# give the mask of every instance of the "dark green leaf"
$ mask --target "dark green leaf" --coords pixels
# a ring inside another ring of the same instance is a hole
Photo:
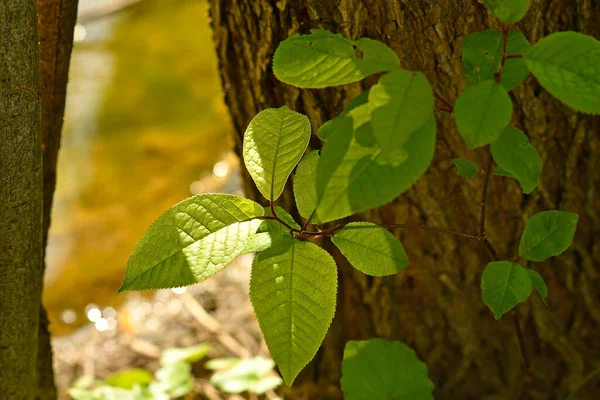
[[[528,221],[522,236],[519,249],[519,255],[530,261],[535,261],[539,262],[544,261],[553,256],[559,255],[568,249],[573,240],[577,225],[578,218],[578,214],[567,212],[554,210],[539,213],[532,216]]]
[[[459,176],[463,176],[468,177],[470,181],[479,171],[476,164],[466,159],[459,158],[457,159],[453,159],[452,162],[458,168],[457,173]]]
[[[527,272],[532,281],[534,287],[539,294],[545,305],[546,303],[546,298],[548,295],[548,289],[546,283],[542,277],[539,273],[535,271],[530,269],[526,269]]]
[[[524,301],[530,296],[532,289],[532,282],[526,270],[519,264],[507,261],[490,262],[486,267],[482,275],[481,286],[483,303],[487,305],[493,313],[496,319],[500,319],[503,314],[509,311],[518,304]]]

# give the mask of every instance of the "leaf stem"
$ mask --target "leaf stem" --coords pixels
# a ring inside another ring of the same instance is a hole
[[[522,54],[514,54],[512,55],[507,55],[506,57],[507,61],[509,59],[523,59],[524,57],[524,55]]]
[[[391,229],[400,228],[405,228],[412,229],[410,228],[429,230],[448,234],[479,241],[479,236],[467,234],[463,233],[442,228],[433,227],[421,224],[383,224],[379,226]]]
[[[497,71],[494,75],[494,79],[496,83],[500,83],[501,76],[503,72],[505,63],[507,58],[507,50],[508,34],[509,32],[508,27],[506,24],[502,24],[501,30],[502,34],[503,44],[503,51],[501,61],[498,67]]]

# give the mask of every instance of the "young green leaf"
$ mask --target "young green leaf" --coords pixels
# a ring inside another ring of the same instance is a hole
[[[118,291],[156,289],[187,286],[204,280],[222,269],[241,253],[262,222],[253,218],[264,216],[264,210],[260,205],[250,200],[227,194],[204,194],[189,198],[177,204],[158,218],[149,228],[139,241],[128,262],[124,282]]]
[[[495,319],[500,319],[503,314],[509,311],[518,304],[524,301],[530,296],[532,289],[532,282],[526,270],[519,264],[507,261],[490,262],[484,269],[481,282],[482,298],[485,305],[493,312]]]
[[[300,215],[305,218],[310,220],[316,208],[317,202],[316,179],[317,168],[319,160],[319,152],[315,150],[305,155],[298,165],[294,179],[293,188],[297,208]]]
[[[532,282],[533,286],[539,294],[545,305],[546,303],[546,298],[548,295],[548,289],[546,283],[542,277],[536,270],[526,269],[526,273],[527,272]]]
[[[548,92],[573,109],[592,114],[600,114],[600,41],[591,36],[585,35],[575,32],[569,31],[554,33],[545,37],[533,46],[524,56],[526,65],[539,82]]]
[[[427,169],[433,157],[436,137],[436,121],[433,117],[409,138],[403,148],[409,156],[405,162],[399,165],[389,164],[382,154],[382,150],[376,143],[371,122],[367,122],[355,128],[353,118],[362,119],[365,115],[354,115],[359,111],[366,111],[358,108],[342,118],[344,126],[331,135],[321,151],[321,157],[317,170],[317,192],[319,200],[317,206],[316,213],[319,221],[323,223],[383,205],[400,195],[416,182]]]
[[[462,65],[466,83],[468,87],[488,80],[493,80],[501,62],[503,51],[503,38],[501,32],[490,30],[472,33],[465,38],[462,44]],[[509,91],[522,84],[530,73],[522,58],[508,58],[505,62],[500,81],[501,85]],[[524,54],[531,46],[525,37],[520,31],[510,30],[507,40],[507,55]]]
[[[337,284],[337,270],[333,258],[324,250],[312,243],[295,240],[289,238],[258,254],[254,259],[250,283],[250,296],[259,324],[272,357],[276,362],[287,385],[291,385],[297,375],[315,355],[328,330],[335,312]]]
[[[346,400],[433,400],[432,394],[434,386],[428,377],[427,366],[419,359],[414,350],[403,343],[398,341],[387,341],[380,339],[373,339],[366,341],[350,341],[346,344],[342,366],[342,376],[340,384]]]
[[[112,375],[107,378],[104,383],[110,386],[125,389],[130,390],[136,385],[144,385],[148,384],[153,381],[153,376],[147,370],[140,368],[135,368],[129,370],[123,371]]]
[[[405,268],[408,264],[408,258],[402,245],[398,239],[387,230],[375,224],[364,222],[354,222],[346,225],[341,229],[335,233],[331,240],[334,244],[348,260],[352,266],[364,273],[371,276],[383,276],[395,274]]]
[[[459,176],[463,176],[468,177],[470,181],[478,172],[478,168],[476,164],[468,160],[460,158],[452,159],[452,163],[458,168],[457,173]]]
[[[537,187],[538,179],[542,169],[542,160],[535,148],[533,147],[524,133],[518,129],[510,127],[505,129],[501,137],[495,142],[491,144],[491,150],[494,160],[502,170],[506,172],[519,181],[524,193],[529,194]]]
[[[275,200],[280,196],[290,174],[302,157],[310,139],[311,131],[310,123],[307,117],[284,106],[277,109],[266,109],[255,116],[250,123],[244,135],[243,148],[243,156],[246,167],[260,192],[266,199]]]
[[[228,393],[240,393],[245,391],[255,394],[261,394],[278,386],[283,382],[279,376],[269,376],[276,364],[272,360],[261,357],[255,357],[248,359],[223,359],[223,364],[228,364],[226,368],[217,368],[220,370],[213,374],[210,380],[211,384],[221,391]],[[206,367],[209,368],[208,362]],[[220,361],[218,359],[212,361]]]
[[[206,356],[211,349],[211,345],[205,343],[200,345],[191,346],[183,348],[168,348],[164,350],[161,355],[160,361],[162,365],[173,364],[184,362],[189,363],[194,363],[200,360]]]
[[[362,105],[367,104],[370,90],[368,89],[360,94],[360,95],[352,99],[340,115],[324,123],[318,130],[317,135],[322,141],[326,141],[329,136],[330,136],[337,130],[344,127],[343,118],[348,115],[349,112]],[[352,133],[346,133],[349,135]]]
[[[496,17],[503,22],[507,24],[513,24],[521,20],[525,15],[529,9],[530,5],[530,0],[485,0],[486,3]]]
[[[530,261],[534,261],[539,262],[544,261],[553,256],[559,255],[568,249],[573,240],[577,225],[578,219],[578,215],[574,213],[554,210],[551,211],[541,212],[532,216],[528,221],[522,236],[519,248],[519,255]]]
[[[275,52],[273,60],[273,72],[280,81],[302,88],[321,88],[346,84],[358,81],[370,75],[395,69],[399,67],[399,60],[394,51],[384,44],[370,39],[349,40],[339,35],[320,29],[313,29],[309,35],[296,34],[281,42]],[[355,48],[362,52],[362,57],[357,56]]]
[[[459,97],[455,105],[454,110],[458,130],[469,147],[474,148],[486,145],[492,143],[498,139],[510,122],[512,114],[512,102],[506,90],[502,86],[497,84],[493,81],[486,81],[467,88]]]
[[[382,77],[377,84],[370,89],[368,104],[372,111],[371,121],[375,138],[382,151],[380,157],[392,165],[401,165],[408,157],[404,145],[411,136],[434,116],[434,107],[433,92],[431,86],[423,73],[404,70],[398,70],[389,73]]]

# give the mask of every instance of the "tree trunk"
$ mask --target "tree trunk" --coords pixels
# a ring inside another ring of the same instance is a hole
[[[37,342],[42,279],[42,151],[40,116],[38,30],[35,0],[0,1],[0,277],[0,392],[5,399],[33,399],[35,394]]]
[[[412,262],[406,270],[393,277],[369,278],[349,267],[335,250],[331,249],[340,266],[337,315],[319,354],[301,375],[289,399],[340,399],[339,382],[343,348],[347,340],[377,337],[402,340],[414,348],[428,366],[430,376],[436,385],[435,399],[517,398],[524,382],[523,362],[510,314],[496,322],[481,301],[480,280],[482,269],[491,259],[484,247],[475,242],[428,231],[398,232]],[[563,398],[600,364],[600,271],[596,260],[600,260],[600,247],[593,239],[600,237],[600,136],[600,118],[577,114],[552,97],[531,77],[511,94],[515,104],[513,122],[527,133],[545,162],[540,186],[532,195],[523,196],[517,182],[495,176],[490,183],[488,203],[488,237],[505,259],[516,254],[524,222],[535,212],[552,209],[575,211],[581,216],[574,244],[568,252],[545,263],[532,265],[546,278],[550,292],[547,308],[536,295],[517,309],[533,378],[524,398],[537,399]],[[372,78],[363,83],[322,90],[300,90],[278,82],[271,72],[271,57],[279,42],[294,33],[321,27],[351,38],[369,37],[385,42],[397,52],[404,68],[423,71],[439,94],[453,102],[465,87],[461,69],[461,41],[470,33],[499,26],[482,1],[434,0],[429,1],[357,0],[323,1],[212,0],[210,9],[225,96],[237,134],[236,151],[241,154],[242,135],[251,118],[262,109],[284,105],[308,115],[315,130],[326,120],[339,114],[349,99],[377,80]],[[482,180],[475,177],[472,182],[457,176],[450,162],[455,157],[465,157],[484,165],[490,157],[486,149],[469,150],[458,133],[452,115],[438,112],[438,137],[435,160],[425,175],[406,193],[389,205],[360,216],[373,222],[400,223],[423,223],[476,235]],[[600,38],[600,8],[594,0],[536,0],[525,18],[517,26],[533,44],[554,31],[574,30]],[[576,398],[600,399],[600,388],[591,381]],[[246,195],[254,199],[262,198],[245,172]],[[289,185],[281,202],[289,207],[293,197]]]
[[[56,182],[57,157],[59,148],[66,98],[66,91],[70,59],[73,42],[73,33],[77,15],[77,0],[37,0],[38,17],[39,21],[41,98],[43,161],[43,248],[46,248],[51,216],[53,198]],[[56,398],[56,392],[52,364],[52,352],[48,327],[48,320],[43,304],[40,309],[40,317],[37,365],[38,377],[38,391],[37,398],[41,400],[52,400]]]

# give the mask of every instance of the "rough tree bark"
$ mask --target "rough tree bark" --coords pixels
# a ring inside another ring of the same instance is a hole
[[[77,16],[78,0],[37,0],[39,27],[40,55],[41,99],[43,158],[43,248],[46,248],[51,216],[53,197],[56,184],[56,176],[57,160],[64,114],[69,65],[73,41],[73,34]],[[38,391],[37,398],[43,400],[52,400],[56,398],[56,392],[52,364],[52,352],[46,312],[42,305],[40,312],[39,336],[37,366],[38,376]]]
[[[42,151],[40,116],[38,30],[35,0],[0,1],[0,277],[0,392],[4,398],[17,399],[34,399],[36,383],[36,362],[42,279]]]
[[[331,250],[341,264],[337,315],[320,353],[303,373],[289,399],[339,399],[338,385],[343,347],[347,340],[374,337],[400,339],[413,347],[429,367],[429,373],[436,386],[436,399],[517,398],[525,376],[512,318],[495,321],[481,302],[479,282],[483,266],[491,260],[489,254],[478,243],[427,231],[399,232],[412,264],[396,277],[370,279],[349,268],[337,252]],[[522,196],[517,183],[500,177],[491,181],[488,203],[488,236],[504,258],[515,255],[525,220],[534,213],[554,208],[580,213],[580,221],[574,244],[569,252],[548,262],[533,266],[546,277],[550,292],[548,308],[535,295],[517,311],[534,377],[525,397],[533,399],[563,398],[585,375],[600,366],[600,269],[600,247],[594,239],[600,237],[600,151],[600,118],[575,113],[545,92],[532,77],[524,85],[512,92],[515,125],[525,129],[544,160],[543,177],[538,189],[531,196]],[[404,68],[424,71],[437,92],[453,102],[465,87],[461,72],[461,40],[471,32],[500,27],[480,0],[443,0],[417,1],[346,0],[326,1],[212,0],[210,8],[223,85],[236,133],[236,151],[241,152],[241,137],[250,119],[262,109],[284,105],[310,116],[314,129],[339,113],[348,100],[375,81],[324,90],[299,90],[276,81],[271,70],[271,57],[279,42],[294,33],[322,27],[351,38],[371,37],[385,42],[397,51]],[[452,115],[438,112],[438,140],[435,160],[424,177],[392,204],[362,215],[367,220],[390,223],[415,222],[476,234],[482,181],[475,178],[472,183],[456,175],[449,160],[464,156],[485,165],[489,157],[484,149],[469,151],[457,133]],[[571,29],[600,38],[600,5],[594,0],[537,0],[525,18],[516,26],[533,42],[555,31]],[[262,198],[245,173],[246,192],[252,199]],[[598,385],[581,393],[581,398],[600,398]],[[288,187],[281,202],[290,205],[292,194]]]

